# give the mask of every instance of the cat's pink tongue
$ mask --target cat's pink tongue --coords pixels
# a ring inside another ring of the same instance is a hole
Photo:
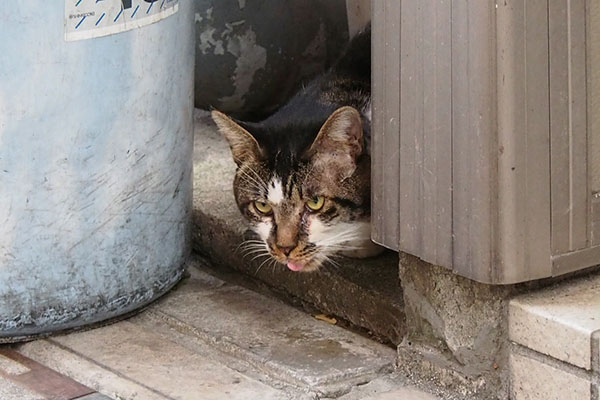
[[[299,271],[303,269],[304,267],[304,265],[292,263],[293,262],[288,262],[287,265],[288,268],[293,271]]]

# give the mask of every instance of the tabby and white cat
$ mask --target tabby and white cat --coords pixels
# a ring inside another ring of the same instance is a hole
[[[336,253],[354,257],[366,257],[380,253],[380,247],[370,241],[370,159],[368,145],[370,130],[370,27],[351,40],[346,51],[334,67],[302,89],[285,105],[272,115],[259,123],[236,122],[219,111],[213,111],[212,116],[221,134],[228,140],[237,168],[233,186],[236,201],[241,211],[261,240],[252,242],[257,252],[267,254],[293,271],[314,271]]]

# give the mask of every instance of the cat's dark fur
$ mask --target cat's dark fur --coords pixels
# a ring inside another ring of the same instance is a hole
[[[259,123],[236,122],[218,111],[212,111],[213,118],[230,145],[233,157],[238,166],[234,182],[234,193],[239,208],[261,240],[248,242],[250,252],[262,253],[296,271],[308,271],[316,269],[337,253],[353,256],[367,256],[377,253],[379,249],[370,240],[370,159],[368,148],[370,129],[370,27],[352,39],[341,58],[329,71],[310,82],[274,114]]]

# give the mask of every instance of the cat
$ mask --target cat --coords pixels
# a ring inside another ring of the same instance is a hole
[[[250,241],[252,251],[267,255],[294,271],[315,271],[337,254],[353,257],[368,257],[378,254],[382,249],[370,240],[370,162],[369,145],[371,112],[370,77],[370,25],[351,40],[343,54],[332,68],[306,85],[275,113],[258,123],[236,121],[215,109],[210,113],[220,132],[227,140],[237,167],[233,185],[237,206],[261,240]]]

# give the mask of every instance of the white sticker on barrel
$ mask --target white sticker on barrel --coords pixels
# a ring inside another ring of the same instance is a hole
[[[117,33],[141,27],[161,20],[177,12],[179,0],[65,0],[65,40],[69,41],[93,38]]]

